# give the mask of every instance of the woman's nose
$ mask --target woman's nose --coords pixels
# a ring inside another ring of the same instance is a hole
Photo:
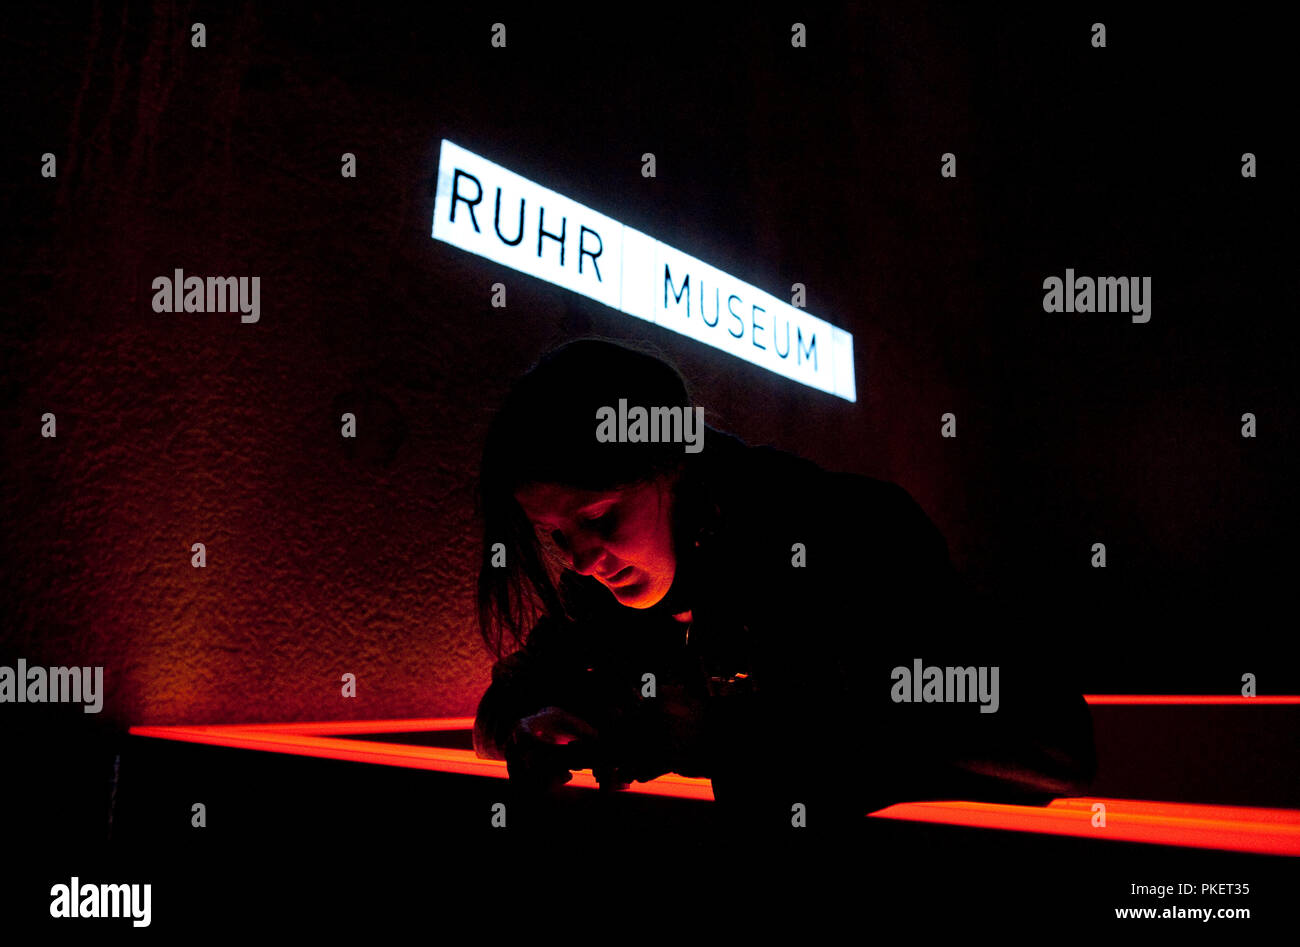
[[[585,540],[581,538],[575,538],[572,551],[574,572],[584,575],[591,575],[596,573],[598,564],[604,556],[605,552],[602,544],[596,540]]]

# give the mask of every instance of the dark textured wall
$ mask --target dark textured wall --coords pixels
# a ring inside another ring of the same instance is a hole
[[[548,346],[583,333],[653,340],[678,363],[715,425],[836,467],[900,482],[947,535],[955,562],[978,588],[1016,599],[1043,632],[1069,621],[1160,655],[1159,622],[1248,617],[1239,657],[1264,660],[1275,635],[1252,618],[1262,586],[1232,603],[1238,580],[1295,563],[1285,548],[1295,408],[1284,382],[1296,349],[1265,289],[1285,265],[1273,233],[1280,159],[1261,159],[1262,179],[1242,181],[1238,157],[1276,141],[1258,70],[1178,60],[1180,26],[1133,22],[1101,59],[1086,43],[1088,16],[987,23],[975,14],[932,7],[807,13],[810,50],[790,49],[788,17],[542,18],[429,10],[379,17],[368,7],[106,5],[15,11],[6,25],[10,142],[5,180],[10,300],[3,341],[3,655],[41,664],[106,665],[106,720],[114,725],[471,714],[489,668],[470,608],[478,550],[471,496],[482,435],[508,383]],[[796,280],[809,286],[808,309],[855,334],[859,400],[851,405],[430,239],[438,143],[443,136],[782,297]],[[1153,320],[1043,313],[1041,280],[1069,266],[1093,274],[1155,274]],[[262,319],[248,326],[232,313],[153,313],[151,281],[177,267],[192,275],[260,276]],[[1097,650],[1081,657],[1094,689],[1228,689],[1238,673],[1150,681]],[[1104,577],[1087,568],[1088,545],[1107,540],[1113,565]],[[501,17],[509,26],[507,50],[489,48],[489,24]],[[1260,440],[1239,438],[1242,411],[1260,416]],[[942,412],[958,414],[958,440],[938,437]],[[938,178],[942,152],[958,154],[958,179]],[[359,439],[338,436],[343,411],[358,414]],[[359,676],[355,702],[339,697],[340,674]],[[489,286],[507,283],[508,309],[490,308]],[[189,24],[207,24],[207,49],[189,46]],[[40,154],[57,155],[58,178],[39,177]],[[190,567],[191,543],[207,543],[207,569]],[[644,151],[657,153],[658,178],[640,177]],[[42,413],[57,415],[58,439],[40,437]],[[341,153],[357,154],[357,178],[340,177]]]

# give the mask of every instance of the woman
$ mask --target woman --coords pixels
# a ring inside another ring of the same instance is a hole
[[[810,462],[706,427],[697,453],[679,439],[641,443],[596,436],[600,421],[617,405],[691,409],[686,386],[674,368],[648,353],[592,338],[567,344],[547,355],[514,385],[488,431],[478,491],[485,536],[477,603],[482,637],[499,658],[475,719],[476,753],[507,761],[512,782],[544,788],[568,781],[572,769],[591,767],[603,787],[621,787],[670,772],[710,778],[720,807],[769,826],[789,825],[797,803],[807,819],[850,820],[897,800],[951,797],[1038,801],[1081,789],[1094,771],[1090,718],[1078,694],[1010,665],[980,625],[979,611],[952,571],[943,537],[903,489],[872,478],[824,471]],[[919,659],[927,666],[998,667],[996,712],[983,712],[973,701],[919,702],[890,675]]]

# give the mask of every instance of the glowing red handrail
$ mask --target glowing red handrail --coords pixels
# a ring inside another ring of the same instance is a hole
[[[1300,811],[1083,797],[1053,800],[1046,808],[961,801],[899,803],[871,814],[872,817],[1100,839],[1269,854],[1300,856]],[[1105,826],[1094,826],[1093,804],[1105,804]]]
[[[1045,807],[957,801],[899,803],[873,813],[871,817],[1110,840],[1300,856],[1300,810],[1206,805],[1089,797],[1057,799]],[[344,739],[336,735],[428,731],[463,731],[472,728],[473,718],[411,718],[395,720],[192,726],[136,726],[128,729],[134,735],[207,744],[498,778],[508,777],[504,762],[479,758],[470,750]],[[647,783],[634,783],[627,791],[695,800],[713,800],[711,781],[669,774]],[[1297,703],[1300,698],[1137,698],[1107,696],[1089,703],[1217,703],[1255,701]],[[568,786],[598,788],[591,770],[575,771]],[[1106,806],[1106,827],[1094,827],[1092,806],[1098,802]]]
[[[472,750],[346,739],[319,734],[321,729],[355,734],[470,729],[473,718],[431,718],[395,721],[346,722],[346,729],[339,723],[274,725],[138,726],[128,728],[132,735],[152,737],[239,748],[498,778],[509,778],[504,761],[478,758]],[[714,797],[709,779],[697,779],[668,774],[648,783],[634,783],[627,790],[632,792],[711,801]],[[578,770],[567,785],[583,788],[599,788],[591,770]]]
[[[1300,705],[1300,696],[1268,696],[1246,697],[1237,695],[1083,695],[1086,702],[1090,705],[1248,705],[1252,704],[1273,705]]]

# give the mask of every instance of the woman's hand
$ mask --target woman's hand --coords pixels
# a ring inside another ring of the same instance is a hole
[[[650,733],[636,732],[638,739],[631,744],[616,740],[617,746],[602,745],[598,731],[585,720],[560,707],[548,706],[519,721],[513,731],[505,753],[511,779],[540,788],[553,788],[570,782],[573,770],[591,768],[601,790],[616,791],[625,789],[634,781],[649,781],[671,770],[666,758],[660,759],[667,749],[659,743],[645,743]]]
[[[530,716],[523,718],[515,729],[542,743],[557,745],[565,745],[581,738],[595,739],[597,735],[596,730],[580,718],[558,707],[548,706]]]
[[[594,742],[598,732],[584,720],[559,707],[548,706],[517,722],[504,751],[511,780],[543,788],[553,788],[569,782],[573,776],[570,770],[584,768],[568,745],[579,741]]]

